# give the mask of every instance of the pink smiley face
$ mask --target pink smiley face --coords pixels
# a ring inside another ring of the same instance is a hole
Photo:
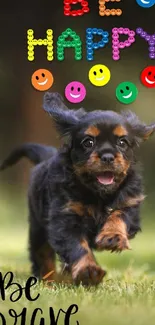
[[[72,103],[79,103],[83,101],[86,95],[86,90],[85,86],[81,83],[77,81],[74,81],[70,83],[66,86],[65,91],[65,95],[68,101]]]

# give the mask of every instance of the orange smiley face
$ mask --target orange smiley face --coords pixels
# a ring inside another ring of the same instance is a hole
[[[44,69],[37,69],[33,74],[31,78],[31,82],[34,88],[40,91],[45,91],[49,89],[53,84],[54,80],[52,73],[48,70]]]

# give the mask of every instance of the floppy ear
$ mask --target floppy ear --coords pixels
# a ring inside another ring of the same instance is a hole
[[[49,114],[53,119],[55,123],[57,128],[61,135],[65,136],[70,134],[72,130],[72,128],[76,126],[79,122],[81,117],[85,115],[87,113],[82,108],[78,110],[71,110],[66,107],[60,94],[58,93],[52,93],[48,92],[44,94],[43,105],[44,110],[48,112]]]
[[[144,132],[143,139],[145,140],[149,139],[150,136],[153,135],[154,131],[155,133],[155,124],[151,123],[153,124],[147,125],[145,127],[145,131]]]
[[[155,123],[149,124],[151,125],[146,125],[146,124],[140,121],[136,114],[130,111],[123,111],[122,114],[125,118],[135,137],[136,141],[136,142],[140,143],[139,142],[147,140],[155,131]]]

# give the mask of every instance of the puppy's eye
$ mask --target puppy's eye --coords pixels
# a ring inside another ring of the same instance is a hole
[[[128,148],[128,144],[127,140],[123,138],[119,138],[117,141],[117,145],[123,149],[124,149],[124,150]]]
[[[86,138],[81,142],[83,146],[83,147],[88,148],[92,148],[94,145],[94,139],[89,137]]]

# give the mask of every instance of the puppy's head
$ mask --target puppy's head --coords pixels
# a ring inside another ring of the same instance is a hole
[[[74,171],[78,178],[89,188],[100,193],[111,193],[117,189],[127,176],[129,171],[132,167],[134,159],[134,148],[149,137],[155,130],[155,124],[147,126],[147,125],[139,121],[138,117],[133,112],[122,112],[121,114],[111,111],[95,111],[87,113],[82,109],[78,110],[74,110],[62,109],[53,104],[53,93],[46,93],[44,97],[44,108],[52,116],[61,135],[70,135],[70,155]]]

